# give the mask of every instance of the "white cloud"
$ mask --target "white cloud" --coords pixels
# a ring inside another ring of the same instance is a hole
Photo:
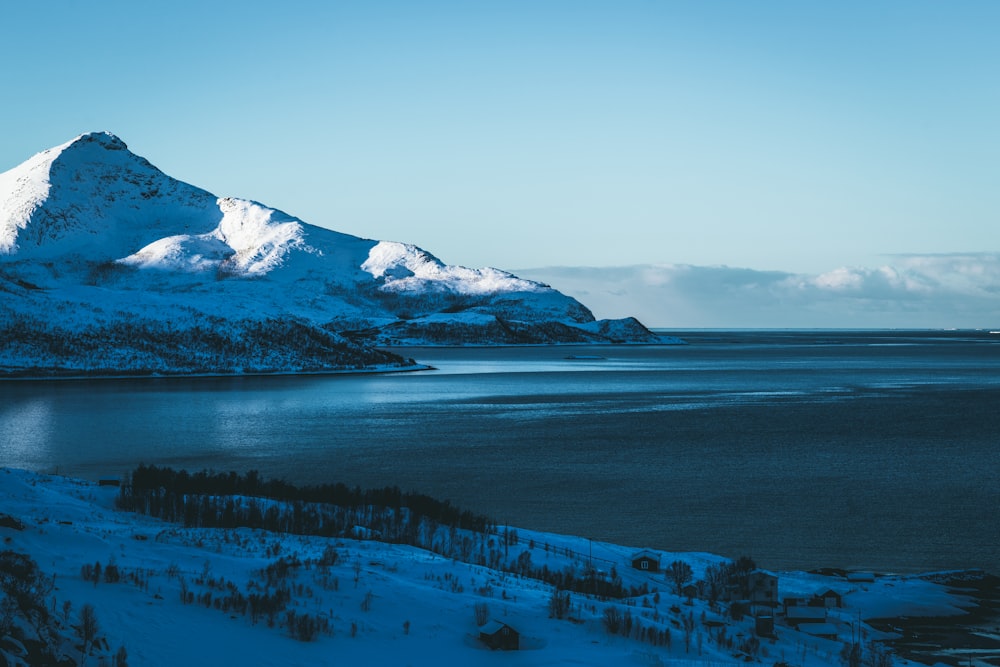
[[[892,255],[889,264],[878,267],[841,267],[816,275],[716,266],[710,267],[674,264],[613,267],[553,267],[515,271],[522,277],[541,280],[579,299],[599,317],[634,316],[653,327],[799,327],[994,328],[1000,325],[1000,253]]]

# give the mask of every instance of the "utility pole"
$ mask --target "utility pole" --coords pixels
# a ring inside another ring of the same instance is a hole
[[[592,594],[596,597],[596,591],[597,587],[596,580],[596,572],[593,566],[592,561],[592,552],[593,542],[592,538],[588,538],[589,540],[589,575],[591,579],[592,583]]]
[[[504,558],[507,562],[509,558],[509,526],[505,521],[504,540],[504,547],[505,545],[504,554]]]

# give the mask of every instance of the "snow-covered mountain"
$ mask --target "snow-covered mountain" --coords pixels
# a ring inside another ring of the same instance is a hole
[[[471,269],[445,264],[424,250],[404,243],[370,240],[318,227],[253,201],[217,196],[164,174],[110,133],[89,133],[38,154],[0,177],[0,372],[7,374],[290,372],[406,366],[413,363],[371,348],[377,344],[492,344],[659,341],[635,319],[597,321],[584,305],[548,286],[495,269]]]

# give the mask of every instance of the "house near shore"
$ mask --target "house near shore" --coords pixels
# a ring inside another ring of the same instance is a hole
[[[800,630],[802,625],[825,623],[827,622],[827,609],[823,607],[804,605],[793,606],[787,607],[785,613],[785,620],[788,625]]]
[[[778,577],[772,573],[761,570],[753,570],[748,575],[748,583],[747,587],[748,597],[748,601],[753,605],[763,605],[771,607],[775,607],[779,605],[778,594]]]
[[[815,593],[810,603],[816,606],[822,606],[828,608],[841,608],[843,603],[841,594],[829,588],[825,588]]]
[[[787,615],[790,607],[801,607],[810,606],[811,598],[799,597],[785,597],[782,601],[783,612]]]
[[[827,622],[821,623],[813,623],[803,624],[797,628],[799,631],[814,637],[832,640],[838,640],[838,629],[836,625]]]
[[[513,628],[507,624],[496,620],[490,620],[480,628],[479,635],[479,639],[492,650],[519,650],[519,633]]]
[[[817,592],[811,598],[799,597],[787,597],[782,600],[783,611],[787,614],[789,609],[793,607],[800,607],[839,608],[843,607],[843,597],[840,593],[829,588],[824,588]]]
[[[660,569],[660,555],[650,550],[643,550],[633,554],[631,559],[632,567],[638,570],[653,572],[658,572]]]

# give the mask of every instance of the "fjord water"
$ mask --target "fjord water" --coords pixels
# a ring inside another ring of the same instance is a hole
[[[977,567],[1000,572],[1000,335],[977,331],[672,331],[690,343],[682,346],[591,346],[500,348],[416,348],[397,351],[437,368],[432,371],[378,375],[7,382],[0,384],[0,464],[90,478],[124,473],[141,462],[200,470],[256,470],[297,483],[342,482],[364,486],[396,485],[440,497],[515,525],[673,551],[708,551],[734,557],[746,553],[769,568],[839,567],[901,572]]]

